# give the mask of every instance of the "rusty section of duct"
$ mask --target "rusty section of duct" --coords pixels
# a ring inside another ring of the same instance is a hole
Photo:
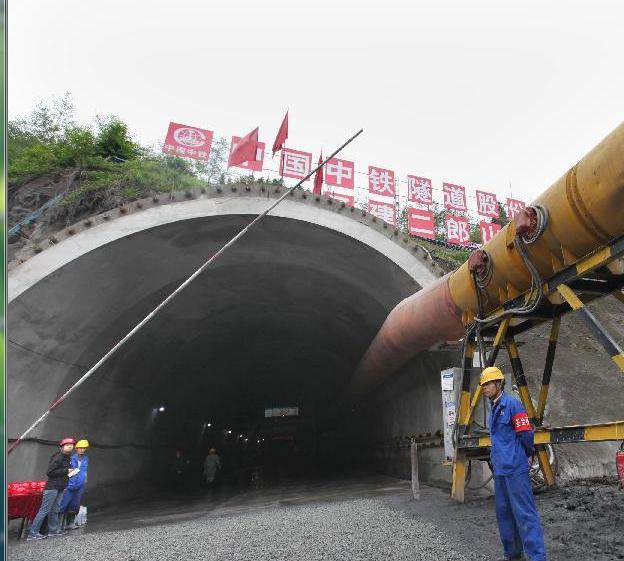
[[[447,340],[455,340],[461,337],[464,332],[460,312],[456,307],[451,297],[448,281],[450,274],[435,281],[427,287],[400,302],[390,313],[362,359],[350,384],[348,391],[349,399],[356,400],[368,389],[375,386],[388,375],[398,369],[410,358],[440,341]]]
[[[401,302],[389,315],[358,365],[348,391],[348,399],[356,400],[397,370],[417,354],[437,343],[462,337],[465,327],[474,321],[478,306],[475,282],[481,292],[482,304],[486,313],[492,312],[505,302],[527,291],[531,286],[532,278],[516,246],[516,235],[521,235],[530,259],[543,279],[547,279],[563,268],[594,251],[609,241],[624,234],[624,122],[541,195],[515,220],[504,228],[454,272]]]

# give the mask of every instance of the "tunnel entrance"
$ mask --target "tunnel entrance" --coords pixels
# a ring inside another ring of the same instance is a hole
[[[66,434],[89,438],[95,469],[90,487],[103,493],[126,484],[153,481],[182,468],[197,477],[200,463],[210,447],[216,447],[230,476],[251,477],[254,466],[261,465],[267,478],[291,476],[313,467],[355,465],[345,441],[343,416],[351,407],[340,400],[357,363],[389,311],[402,299],[421,288],[411,275],[379,251],[353,237],[303,220],[269,216],[174,300],[51,416],[37,436],[52,441]],[[253,219],[250,215],[232,214],[177,221],[139,231],[96,248],[60,267],[14,299],[8,309],[9,338],[8,435],[13,438],[210,255]],[[43,472],[52,448],[27,441],[9,458],[10,479],[36,478]],[[297,415],[266,416],[268,409],[297,408]]]

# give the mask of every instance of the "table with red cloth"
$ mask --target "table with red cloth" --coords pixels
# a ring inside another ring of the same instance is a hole
[[[26,481],[22,482],[13,482],[8,484],[7,501],[7,513],[9,519],[22,519],[22,524],[19,533],[21,537],[26,520],[32,521],[35,517],[41,505],[42,499],[46,481]]]

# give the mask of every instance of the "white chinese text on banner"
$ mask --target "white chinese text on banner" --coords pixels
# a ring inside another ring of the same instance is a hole
[[[448,183],[443,183],[444,205],[447,209],[459,211],[467,211],[465,187]]]
[[[408,229],[410,234],[430,239],[435,239],[435,225],[433,212],[426,210],[411,208],[408,211]]]
[[[408,187],[408,201],[414,203],[427,205],[432,204],[433,200],[432,195],[432,184],[430,179],[419,177],[417,176],[407,175]]]
[[[394,225],[396,224],[396,207],[393,203],[389,203],[378,201],[373,201],[369,200],[368,205],[369,213],[386,222],[389,224]]]
[[[478,214],[485,217],[495,218],[499,218],[499,211],[497,199],[495,194],[476,190],[477,210]]]
[[[372,166],[368,166],[368,171],[369,192],[380,196],[395,197],[395,188],[394,171]]]
[[[449,243],[461,245],[470,245],[470,231],[468,219],[464,217],[457,216],[447,213],[445,220],[446,230],[446,238]]]
[[[282,148],[282,156],[280,160],[280,176],[289,178],[301,179],[307,175],[311,170],[312,154],[287,148]]]

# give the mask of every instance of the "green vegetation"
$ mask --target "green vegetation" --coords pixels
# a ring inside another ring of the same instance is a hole
[[[64,200],[65,205],[76,204],[86,198],[134,199],[144,197],[154,192],[184,190],[214,182],[226,182],[232,179],[227,169],[228,142],[222,138],[214,140],[209,162],[193,162],[173,156],[164,155],[155,149],[142,147],[131,136],[127,125],[119,118],[112,116],[98,116],[92,125],[78,125],[70,95],[66,94],[63,98],[41,103],[26,117],[15,119],[8,123],[8,178],[10,187],[15,188],[37,177],[67,169],[79,170],[79,180]]]

